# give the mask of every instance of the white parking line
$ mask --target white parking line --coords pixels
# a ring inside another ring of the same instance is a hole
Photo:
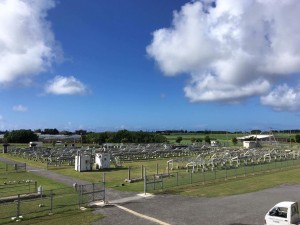
[[[125,207],[115,204],[113,204],[117,207],[134,215],[140,217],[151,221],[161,225],[171,225],[167,223],[152,217],[136,212]]]

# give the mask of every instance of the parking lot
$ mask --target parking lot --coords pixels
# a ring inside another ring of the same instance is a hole
[[[120,200],[119,204],[140,214],[155,218],[165,223],[175,225],[190,224],[239,225],[259,225],[264,224],[264,215],[270,208],[278,202],[286,200],[297,201],[300,199],[300,185],[281,185],[281,186],[252,193],[232,196],[206,198],[208,197],[187,197],[175,195],[155,195],[155,197],[135,199],[131,201],[124,202]],[[117,207],[109,206],[96,210],[107,217],[94,224],[160,224],[127,212]]]

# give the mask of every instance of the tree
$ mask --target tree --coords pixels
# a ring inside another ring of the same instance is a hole
[[[182,143],[180,142],[184,139],[180,136],[176,138],[176,143]]]
[[[197,138],[196,141],[196,142],[200,142],[200,144],[203,140],[201,138]]]
[[[251,130],[251,134],[260,134],[261,132],[261,130]]]
[[[295,136],[295,142],[300,143],[300,135],[298,134],[296,135]]]
[[[86,132],[88,131],[84,130],[80,129],[82,130],[77,130],[76,129],[75,134],[81,135],[85,135],[88,133]]]
[[[205,140],[204,138],[205,143],[206,143],[210,144],[211,142],[211,140],[209,136],[205,136]]]
[[[55,135],[59,134],[59,132],[56,128],[54,129],[43,129],[45,130],[41,133],[45,134],[48,134]]]
[[[42,133],[42,130],[41,129],[37,129],[33,131],[36,133]]]
[[[67,135],[72,135],[73,133],[69,131],[61,131],[60,134]]]
[[[29,130],[22,129],[20,130],[12,131],[5,134],[4,137],[7,141],[7,142],[12,143],[29,143],[31,141],[38,141],[38,137],[33,131]]]
[[[232,138],[232,142],[235,146],[236,145],[238,141],[236,137],[234,137]]]

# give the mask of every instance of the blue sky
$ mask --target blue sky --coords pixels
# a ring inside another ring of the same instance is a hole
[[[254,0],[249,0],[234,4],[232,0],[226,0],[214,3],[209,0],[202,1],[172,0],[157,0],[145,1],[135,0],[121,1],[117,0],[101,1],[67,0],[0,0],[0,100],[0,130],[56,128],[60,130],[71,130],[84,129],[92,131],[100,131],[126,129],[131,130],[162,130],[167,129],[208,130],[295,129],[300,127],[299,113],[300,107],[299,74],[300,69],[299,24],[298,26],[300,4],[297,0],[286,3],[282,0],[275,4],[271,1],[261,2]],[[256,17],[250,15],[255,11]]]

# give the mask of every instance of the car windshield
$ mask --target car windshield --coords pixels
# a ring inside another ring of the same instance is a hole
[[[287,212],[288,208],[284,207],[276,207],[272,209],[269,213],[270,216],[274,216],[279,217],[287,218]]]

